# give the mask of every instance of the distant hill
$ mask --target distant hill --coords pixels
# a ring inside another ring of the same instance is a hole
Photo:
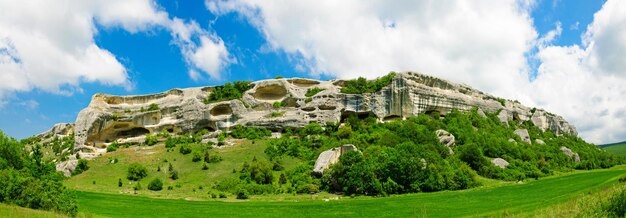
[[[600,145],[599,146],[609,152],[622,156],[626,156],[626,141],[622,141],[624,142],[619,142],[615,143]]]

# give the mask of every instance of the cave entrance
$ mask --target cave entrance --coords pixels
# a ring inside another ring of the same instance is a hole
[[[128,130],[121,131],[116,134],[116,138],[126,138],[135,137],[148,134],[151,132],[147,129],[142,127],[135,127]]]

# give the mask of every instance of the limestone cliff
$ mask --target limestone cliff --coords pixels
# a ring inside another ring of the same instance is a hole
[[[104,94],[94,94],[88,107],[82,110],[77,117],[75,127],[75,148],[81,156],[88,158],[106,151],[106,147],[111,141],[163,131],[174,133],[192,132],[207,129],[211,131],[223,131],[234,125],[255,126],[278,130],[291,127],[301,127],[312,122],[324,124],[328,122],[338,122],[352,114],[360,116],[372,115],[382,122],[394,119],[400,119],[422,113],[438,112],[442,116],[454,109],[467,110],[476,107],[481,111],[493,113],[500,111],[499,116],[503,122],[514,121],[531,121],[541,129],[560,133],[576,134],[576,129],[561,117],[539,109],[531,109],[516,102],[509,101],[499,102],[497,98],[470,87],[419,73],[407,72],[397,74],[390,84],[378,92],[362,94],[344,94],[339,91],[346,82],[341,80],[322,81],[298,78],[265,80],[254,82],[252,88],[245,92],[241,99],[206,104],[202,101],[212,92],[213,87],[174,89],[158,94],[135,96],[115,96]],[[325,89],[308,99],[305,95],[308,89],[315,87]],[[284,107],[276,108],[272,107],[273,102],[282,102]]]

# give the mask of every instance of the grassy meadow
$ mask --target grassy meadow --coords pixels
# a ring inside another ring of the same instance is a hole
[[[618,143],[605,145],[602,145],[600,146],[608,152],[609,152],[619,156],[626,157],[626,142],[622,142]]]
[[[554,176],[521,184],[498,184],[493,187],[481,187],[468,190],[396,195],[388,197],[358,197],[354,198],[339,196],[335,198],[316,197],[308,195],[297,202],[290,201],[276,202],[249,200],[241,200],[234,202],[208,201],[199,201],[187,199],[159,199],[142,196],[132,196],[125,194],[98,193],[87,191],[78,191],[78,201],[80,209],[80,216],[131,217],[205,217],[209,216],[226,217],[320,217],[331,216],[354,217],[445,217],[474,216],[540,216],[548,211],[555,211],[588,194],[624,185],[616,180],[626,175],[626,167],[620,166],[609,169],[589,171],[577,171],[566,175]]]

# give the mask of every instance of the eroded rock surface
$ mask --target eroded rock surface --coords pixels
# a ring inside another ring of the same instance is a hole
[[[580,158],[578,154],[578,153],[573,152],[572,150],[564,146],[563,146],[560,148],[563,153],[571,158],[573,158],[576,163],[580,162]]]
[[[532,143],[530,139],[530,137],[528,131],[525,129],[518,129],[513,132],[517,135],[518,135],[523,142],[530,144]]]
[[[475,107],[479,109],[479,114],[499,112],[508,121],[520,122],[530,120],[543,130],[549,130],[559,134],[576,134],[575,128],[566,122],[562,118],[539,109],[530,109],[516,102],[506,100],[504,106],[493,96],[467,86],[419,73],[406,72],[397,74],[389,85],[374,93],[354,94],[345,94],[340,91],[345,82],[340,80],[322,81],[298,78],[265,80],[253,82],[253,87],[244,93],[241,99],[204,104],[203,100],[212,92],[213,87],[174,89],[158,94],[131,96],[116,96],[104,94],[97,94],[93,96],[89,106],[81,111],[76,119],[75,134],[75,148],[82,158],[90,158],[106,151],[107,144],[113,141],[137,137],[150,133],[165,131],[172,133],[180,133],[200,131],[206,129],[212,132],[226,130],[235,125],[262,127],[277,131],[287,128],[302,127],[309,123],[314,122],[324,125],[328,122],[339,122],[351,115],[362,116],[374,116],[381,122],[413,116],[424,113],[437,113],[443,116],[454,109],[464,111]],[[311,97],[304,96],[307,90],[316,87],[324,90]],[[271,107],[274,102],[281,102],[283,107],[277,108]],[[152,104],[159,106],[154,110],[150,110]]]
[[[313,172],[319,175],[322,175],[325,169],[328,169],[331,165],[336,163],[339,162],[339,157],[349,151],[353,151],[351,150],[357,151],[357,149],[354,145],[348,144],[340,147],[339,147],[324,151],[319,155],[317,160],[316,160]]]
[[[440,142],[448,148],[449,152],[450,155],[454,154],[453,148],[454,148],[455,143],[455,139],[454,135],[451,134],[445,130],[441,129],[435,132]]]
[[[494,158],[491,162],[496,166],[502,168],[506,168],[509,164],[509,162],[501,158]]]

